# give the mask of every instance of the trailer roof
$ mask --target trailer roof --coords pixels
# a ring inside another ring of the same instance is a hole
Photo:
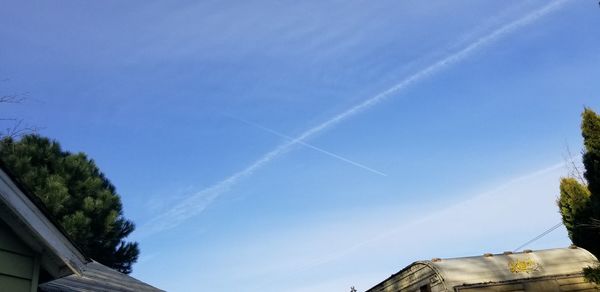
[[[583,268],[597,264],[598,260],[590,253],[584,249],[575,247],[562,248],[514,253],[494,254],[488,254],[481,256],[431,260],[418,262],[429,266],[440,275],[447,288],[468,284],[476,284],[490,282],[501,282],[526,278],[534,278],[550,276],[576,274],[581,273]]]
[[[582,268],[598,264],[598,260],[590,253],[584,249],[572,246],[568,248],[562,248],[532,251],[528,250],[516,253],[508,252],[500,254],[486,254],[481,256],[441,259],[437,258],[430,260],[414,262],[373,287],[366,291],[384,291],[385,287],[392,285],[404,277],[410,277],[411,272],[425,267],[435,274],[447,291],[455,291],[454,287],[466,285],[473,286],[490,285],[532,278],[541,278],[563,276],[582,275]]]

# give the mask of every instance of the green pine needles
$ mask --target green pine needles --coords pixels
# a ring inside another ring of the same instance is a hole
[[[585,170],[584,175],[585,181],[572,178],[562,178],[560,185],[560,196],[557,202],[562,218],[564,224],[573,243],[593,253],[596,257],[600,258],[600,137],[600,116],[587,107],[582,114],[582,123],[581,128],[584,141],[583,163]],[[600,266],[584,268],[584,275],[589,281],[600,284]]]
[[[20,182],[43,202],[53,219],[60,224],[74,242],[91,258],[101,263],[124,273],[130,273],[139,255],[139,250],[137,242],[128,242],[124,240],[134,229],[134,224],[123,217],[122,204],[115,188],[94,163],[83,153],[71,153],[62,150],[58,142],[36,135],[26,135],[18,140],[8,137],[0,140],[0,158],[3,163]]]

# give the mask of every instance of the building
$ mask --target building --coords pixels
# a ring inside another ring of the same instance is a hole
[[[102,265],[85,256],[68,237],[58,224],[52,221],[38,199],[24,190],[13,177],[0,164],[0,292],[8,292],[63,291],[67,292],[84,291],[163,291],[138,280]]]
[[[501,254],[487,254],[480,256],[444,259],[435,258],[429,261],[418,261],[408,266],[367,291],[368,292],[414,292],[463,291],[468,292],[519,291],[600,291],[598,286],[585,281],[581,270],[585,267],[597,264],[598,260],[585,249],[573,247],[534,251],[528,250],[517,253],[508,252]]]

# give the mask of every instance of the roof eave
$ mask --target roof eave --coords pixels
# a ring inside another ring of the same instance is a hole
[[[86,264],[89,261],[78,249],[40,209],[17,185],[5,171],[0,168],[0,203],[10,212],[0,212],[0,218],[6,222],[20,238],[41,255],[41,264],[52,276],[57,278],[66,276],[74,273],[80,275]]]

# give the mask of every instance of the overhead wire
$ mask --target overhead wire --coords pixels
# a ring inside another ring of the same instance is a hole
[[[561,222],[557,224],[546,230],[542,233],[530,240],[524,243],[515,249],[514,248],[514,252],[517,252],[530,244],[542,238],[548,234],[562,226],[564,224]]]

